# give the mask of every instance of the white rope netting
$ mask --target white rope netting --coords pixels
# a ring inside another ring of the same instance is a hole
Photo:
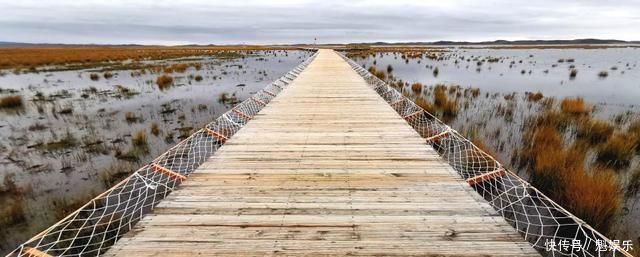
[[[381,80],[356,63],[345,56],[340,54],[366,81],[369,85],[407,121],[440,155],[471,186],[509,223],[536,249],[545,256],[633,256],[620,247],[619,243],[612,241],[550,199],[537,189],[508,169],[490,155],[476,146],[470,141],[431,114],[424,110],[385,82]]]
[[[164,198],[215,152],[281,91],[286,88],[315,57],[315,52],[312,56],[276,81],[270,84],[199,130],[126,178],[122,181],[93,199],[82,207],[21,245],[7,256],[97,256],[104,253],[121,237],[130,230],[143,216],[151,211],[158,202]]]

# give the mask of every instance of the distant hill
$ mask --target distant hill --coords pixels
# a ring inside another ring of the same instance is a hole
[[[501,40],[474,42],[462,41],[445,41],[423,42],[373,42],[351,43],[346,45],[584,45],[607,44],[640,44],[640,41],[629,41],[610,39],[575,39],[571,40],[516,40],[512,41],[506,40]],[[160,45],[121,44],[67,44],[45,43],[28,43],[18,42],[0,41],[0,48],[20,47],[24,48],[33,47],[137,47],[160,46]],[[177,46],[180,47],[203,47],[224,46],[226,45],[208,44],[190,44]],[[305,46],[309,44],[279,44],[279,46]],[[346,44],[321,44],[324,45],[344,45]],[[238,44],[234,46],[242,46],[242,44]]]
[[[18,48],[41,47],[133,47],[154,46],[152,45],[127,44],[116,44],[118,45],[112,44],[67,44],[45,43],[30,43],[16,42],[0,41],[0,48],[13,48],[18,47]]]
[[[512,41],[506,40],[482,41],[478,42],[458,41],[445,41],[423,42],[408,42],[394,43],[386,42],[364,43],[356,43],[358,44],[381,45],[555,45],[590,44],[588,45],[597,44],[640,44],[640,41],[629,41],[609,39],[575,39],[571,40],[516,40]]]

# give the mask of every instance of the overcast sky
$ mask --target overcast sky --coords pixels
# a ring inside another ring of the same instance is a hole
[[[451,40],[479,41],[501,39],[565,39],[588,38],[640,40],[640,0],[614,1],[582,0],[483,0],[393,0],[371,1],[291,1],[191,0],[187,1],[167,0],[49,0],[0,0],[0,41],[43,43],[87,43],[110,44],[132,43],[143,44],[233,44],[312,43],[315,37],[319,43],[337,43],[382,41],[395,42]]]

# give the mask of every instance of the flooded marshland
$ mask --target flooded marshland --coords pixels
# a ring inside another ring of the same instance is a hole
[[[638,192],[640,188],[640,100],[640,48],[620,46],[611,47],[559,48],[460,47],[388,49],[353,49],[346,52],[348,56],[377,76],[392,84],[422,107],[435,115],[470,139],[481,148],[490,153],[570,211],[613,239],[633,240],[634,245],[640,245],[640,208]]]
[[[260,51],[231,51],[206,55],[188,56],[149,60],[127,60],[74,67],[46,66],[30,69],[0,69],[0,204],[0,254],[10,251],[18,244],[49,226],[120,180],[221,114],[305,60],[311,53],[306,51],[284,50],[264,50]]]

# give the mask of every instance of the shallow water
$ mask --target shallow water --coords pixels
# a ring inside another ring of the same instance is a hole
[[[1,95],[22,95],[23,108],[0,110],[0,183],[0,207],[21,206],[22,217],[2,221],[0,236],[0,255],[12,250],[16,245],[50,225],[109,187],[233,106],[236,101],[241,101],[281,76],[307,58],[311,53],[303,51],[261,51],[247,53],[241,58],[198,57],[146,62],[157,66],[178,63],[200,63],[201,69],[190,67],[183,73],[170,73],[174,79],[173,86],[161,90],[155,82],[157,77],[162,74],[148,70],[142,75],[136,70],[112,71],[113,77],[105,80],[102,72],[91,70],[80,70],[15,74],[7,72],[0,78]],[[147,143],[140,147],[133,147],[131,136],[143,130]],[[153,123],[158,125],[158,134],[154,135],[151,128]],[[90,79],[92,72],[101,75],[97,81]],[[201,81],[196,81],[196,75],[203,76]],[[0,208],[3,215],[9,210]],[[123,170],[114,175],[113,170]]]
[[[568,96],[579,96],[590,102],[605,103],[612,105],[640,105],[640,48],[630,47],[628,48],[579,49],[471,49],[453,48],[444,54],[444,60],[432,60],[428,58],[403,60],[400,54],[385,53],[374,58],[361,59],[357,62],[368,67],[376,61],[375,66],[385,70],[389,64],[394,68],[393,75],[409,82],[421,82],[427,84],[441,83],[480,88],[484,91],[504,93],[519,92],[541,92],[546,96],[554,96],[560,98]],[[569,77],[572,64],[578,72],[574,80]],[[483,62],[478,66],[478,60],[485,60],[497,57],[497,62]],[[605,79],[598,76],[599,71],[607,71],[608,75]],[[431,67],[438,67],[439,73],[435,77]],[[567,59],[575,59],[569,63]]]

